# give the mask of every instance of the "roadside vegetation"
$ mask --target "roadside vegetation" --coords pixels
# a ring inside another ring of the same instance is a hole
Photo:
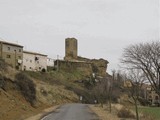
[[[160,108],[158,107],[148,107],[140,106],[139,108],[139,112],[143,114],[145,114],[143,115],[149,118],[151,119],[149,120],[159,120],[160,118]]]
[[[94,90],[96,94],[96,98],[101,106],[104,111],[108,112],[107,110],[103,109],[103,104],[107,104],[109,110],[112,115],[115,115],[114,109],[115,109],[112,105],[116,103],[120,103],[123,107],[122,108],[117,110],[116,116],[120,117],[119,118],[127,120],[127,119],[146,120],[159,120],[160,117],[159,108],[155,107],[147,107],[150,105],[159,105],[160,103],[160,43],[158,40],[157,42],[145,43],[141,43],[133,45],[131,45],[125,48],[121,59],[122,66],[122,69],[118,71],[113,70],[112,79],[110,83],[110,80],[106,78],[105,81],[101,80],[100,82],[95,85]],[[158,99],[156,99],[156,103],[151,103],[151,102],[146,96],[146,94],[147,86],[150,86],[152,91],[156,91],[154,92],[159,95]],[[116,97],[115,95],[116,92]]]

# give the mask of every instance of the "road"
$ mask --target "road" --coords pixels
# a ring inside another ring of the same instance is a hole
[[[60,107],[53,112],[41,119],[42,120],[99,120],[97,116],[89,109],[88,105],[84,104],[67,104],[65,105],[64,105]]]

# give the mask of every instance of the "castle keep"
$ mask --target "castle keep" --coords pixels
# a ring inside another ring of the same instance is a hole
[[[66,38],[65,41],[65,58],[63,59],[68,60],[76,60],[77,59],[78,47],[77,49],[78,44],[77,46],[78,42],[77,44],[77,39],[73,38]]]
[[[68,38],[66,39],[65,40],[65,55],[64,60],[59,60],[55,61],[55,65],[58,69],[63,70],[70,72],[72,71],[72,72],[77,70],[78,71],[82,72],[87,76],[93,75],[91,74],[94,73],[99,76],[105,77],[106,75],[106,73],[108,61],[103,59],[91,59],[80,57],[78,55],[78,44],[77,39],[73,38]]]

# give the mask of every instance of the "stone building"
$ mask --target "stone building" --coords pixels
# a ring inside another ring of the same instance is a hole
[[[55,60],[51,58],[47,58],[47,66],[52,67],[54,67],[54,62]]]
[[[84,76],[91,76],[93,72],[92,69],[92,64],[88,62],[78,61],[72,61],[60,60],[56,60],[55,62],[55,66],[57,69],[58,70],[63,70],[67,72],[73,72],[78,71],[82,73],[83,73]]]
[[[76,46],[78,46],[77,39],[73,38],[66,38],[65,41],[65,58],[63,59],[68,60],[76,60],[77,58],[78,51],[78,47]]]
[[[43,69],[47,70],[47,55],[42,54],[34,52],[24,51],[23,52],[23,70],[32,71],[42,71]]]
[[[156,105],[160,104],[160,100],[159,96],[154,89],[150,86],[149,85],[146,89],[146,98],[149,102],[150,100],[151,105]]]
[[[65,40],[65,55],[64,60],[56,60],[55,62],[55,66],[58,70],[59,69],[67,71],[72,71],[76,70],[82,72],[87,76],[89,76],[93,74],[93,73],[97,75],[96,76],[106,77],[107,74],[106,73],[108,61],[103,59],[90,59],[82,57],[79,57],[78,54],[78,46],[77,39],[73,38],[68,38],[66,39]]]
[[[17,70],[22,70],[22,66],[23,52],[23,46],[16,44],[3,41],[0,41],[0,58],[3,59],[3,60],[14,68],[19,69]]]

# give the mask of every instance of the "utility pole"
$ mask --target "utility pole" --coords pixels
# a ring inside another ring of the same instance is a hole
[[[16,50],[14,50],[15,52],[15,70],[16,68],[16,62],[17,64],[16,57]]]
[[[57,72],[59,69],[59,55],[57,55]]]

